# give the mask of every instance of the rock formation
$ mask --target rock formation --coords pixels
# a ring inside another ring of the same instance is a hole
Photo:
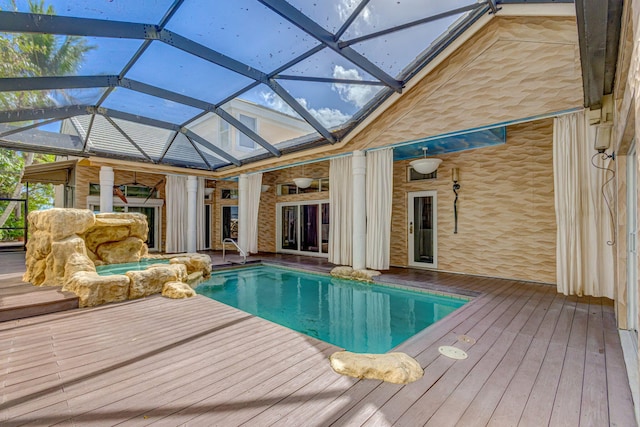
[[[331,270],[330,274],[335,277],[368,282],[373,282],[373,277],[381,275],[379,271],[365,269],[361,270],[355,270],[349,266],[337,266]]]
[[[136,262],[148,254],[148,248],[144,242],[147,238],[148,228],[146,217],[138,213],[103,213],[95,215],[90,210],[56,209],[31,212],[28,217],[31,235],[27,244],[26,269],[23,280],[38,286],[62,286],[63,290],[74,292],[79,298],[79,306],[85,307],[143,297],[162,292],[166,283],[174,283],[168,293],[171,298],[192,296],[196,293],[176,284],[181,282],[188,288],[211,274],[211,261],[209,256],[200,254],[187,254],[171,257],[168,264],[155,264],[142,271],[132,271],[124,275],[99,276],[94,265]]]
[[[424,372],[419,363],[405,353],[397,352],[382,354],[361,354],[344,351],[334,353],[330,357],[331,365],[335,372],[352,377],[364,379],[375,379],[398,384],[407,384],[417,380],[423,376]]]

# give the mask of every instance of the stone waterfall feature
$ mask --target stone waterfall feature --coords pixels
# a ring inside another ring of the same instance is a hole
[[[138,213],[105,213],[95,214],[88,210],[55,208],[29,213],[30,238],[27,244],[26,269],[23,280],[38,286],[62,286],[63,290],[74,292],[79,298],[79,306],[84,307],[142,297],[162,292],[165,284],[178,282],[193,285],[198,281],[209,276],[211,271],[211,260],[206,254],[181,254],[177,256],[158,256],[158,258],[170,258],[170,264],[155,264],[140,272],[128,272],[124,275],[99,276],[96,271],[95,265],[136,262],[148,255],[145,242],[148,232],[146,217]],[[167,292],[168,297],[175,294]]]

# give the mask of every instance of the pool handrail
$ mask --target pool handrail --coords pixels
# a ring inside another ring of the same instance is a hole
[[[234,245],[237,249],[240,254],[243,258],[243,260],[242,264],[245,264],[247,259],[247,255],[238,245],[233,239],[230,238],[226,238],[222,240],[223,246],[223,257],[222,255],[223,262],[227,260],[225,259],[226,255],[226,248],[225,243],[230,243]]]

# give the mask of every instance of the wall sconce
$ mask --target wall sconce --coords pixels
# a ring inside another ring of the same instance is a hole
[[[270,187],[270,185],[263,184],[262,186],[261,184],[261,192],[263,193],[268,191]]]
[[[454,234],[457,234],[458,224],[457,204],[458,198],[458,191],[460,188],[460,184],[458,183],[459,179],[459,168],[452,168],[453,193],[455,193],[454,206]]]

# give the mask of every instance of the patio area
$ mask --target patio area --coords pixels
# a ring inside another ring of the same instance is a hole
[[[635,425],[632,402],[611,300],[606,299],[567,297],[556,292],[555,286],[498,279],[407,269],[391,269],[381,280],[435,289],[453,289],[477,296],[473,301],[397,348],[416,358],[425,370],[424,378],[405,386],[342,377],[331,370],[327,359],[335,347],[200,296],[185,300],[170,300],[158,296],[88,309],[80,309],[0,323],[0,355],[3,385],[0,419],[3,425],[183,425],[365,425],[432,425],[436,426],[531,425],[578,426]],[[276,255],[261,257],[269,261],[325,272],[331,265],[318,258]],[[470,358],[457,362],[438,354],[440,345],[452,345],[464,349]],[[464,334],[476,340],[474,344],[458,340]]]

